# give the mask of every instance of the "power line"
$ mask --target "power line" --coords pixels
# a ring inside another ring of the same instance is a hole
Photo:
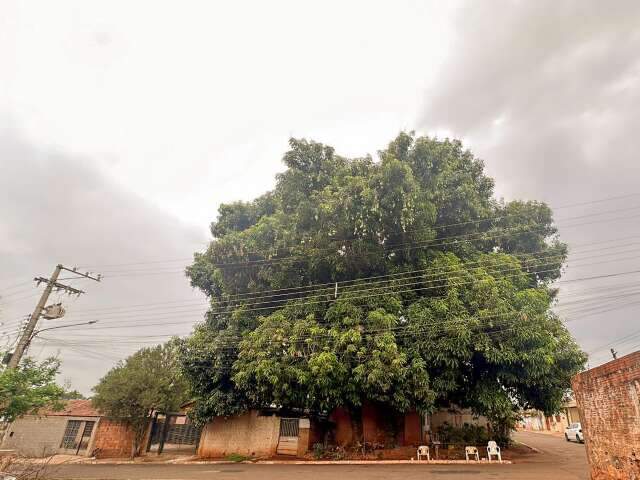
[[[359,283],[364,281],[406,276],[410,274],[433,271],[447,272],[443,269],[427,268],[389,274],[364,277],[344,281],[310,284],[308,285],[235,294],[225,295],[224,301],[234,301],[254,300],[262,298],[289,297],[294,295],[312,293],[333,289],[336,284],[342,289],[351,284]],[[198,304],[205,304],[206,300],[191,300],[181,301],[177,300],[169,302],[156,302],[145,304],[137,304],[124,307],[108,307],[80,310],[80,312],[115,310],[131,307],[139,307],[171,304],[175,303],[187,305]],[[525,254],[510,255],[517,258],[523,257],[525,261],[542,256],[556,257],[560,260],[562,255],[542,250]],[[587,258],[596,258],[638,251],[637,249],[607,253],[605,248],[605,253],[595,256],[590,256]],[[458,263],[462,266],[477,265],[483,262],[483,260],[472,260]],[[592,249],[578,252],[582,254],[594,251],[603,251],[603,249]],[[582,258],[569,257],[578,260],[582,260]],[[169,306],[164,308],[178,308]],[[609,248],[620,248],[620,246]],[[629,259],[625,256],[624,260]]]
[[[164,260],[159,260],[141,261],[110,264],[98,264],[82,265],[86,268],[99,267],[103,269],[111,267],[128,266],[152,264],[165,263],[183,261],[192,261],[193,257],[180,258]],[[436,225],[424,228],[432,230],[442,229],[471,224],[512,217],[520,217],[524,214],[511,214],[505,215],[491,216],[480,219],[441,225]],[[638,196],[640,192],[617,196],[606,197],[599,199],[557,206],[551,209],[556,210],[606,202]],[[606,212],[599,212],[591,215],[600,215],[617,211],[623,211],[629,209],[617,209]],[[333,239],[330,241],[341,242],[359,240],[361,239]],[[585,218],[583,217],[569,217],[573,219],[578,218]],[[406,233],[413,233],[416,231],[407,231]],[[640,207],[630,207],[631,209]],[[251,254],[256,252],[247,252]],[[425,229],[415,230],[420,231]]]
[[[522,265],[499,265],[492,268],[477,267],[471,271],[458,272],[455,268],[445,271],[439,270],[428,275],[424,274],[432,269],[425,269],[417,272],[413,271],[403,277],[397,278],[392,281],[405,282],[393,284],[389,286],[372,286],[383,282],[387,283],[391,280],[371,282],[354,286],[350,289],[345,289],[349,293],[355,293],[376,291],[387,288],[409,287],[413,285],[435,283],[442,281],[449,281],[458,279],[462,275],[470,275],[474,273],[501,274],[511,271],[517,272],[516,274],[505,278],[523,275],[547,273],[555,270],[555,268],[520,272],[521,267],[543,267],[556,264],[553,256],[546,259],[541,257],[540,262]],[[237,308],[243,308],[246,312],[267,310],[281,307],[286,303],[292,301],[324,298],[331,293],[328,288],[317,290],[320,294],[308,295],[290,298],[273,299],[267,296],[253,299],[267,298],[268,300],[210,308],[208,313],[215,314],[227,313]],[[124,312],[108,312],[106,317],[93,313],[81,313],[78,317],[105,318],[117,318],[124,315],[130,317],[132,312],[141,312],[132,310]],[[187,306],[179,306],[174,309],[180,309],[180,313],[200,312],[201,309],[194,310]],[[442,284],[424,288],[424,290],[443,288]],[[602,262],[591,262],[580,266],[590,266]],[[312,302],[309,304],[323,303],[326,299],[319,302]],[[153,310],[156,308],[147,308],[142,310]],[[464,284],[472,283],[476,280],[463,283]],[[260,305],[269,305],[262,307],[257,307]],[[341,292],[345,291],[344,286]],[[598,258],[593,256],[589,258]]]
[[[95,330],[116,329],[121,329],[125,327],[136,328],[147,328],[153,326],[185,325],[184,321],[179,322],[173,322],[149,323],[134,325],[132,325],[129,321],[124,324],[118,324],[100,325],[93,328]],[[587,277],[580,279],[570,280],[573,281],[590,281],[599,278],[625,275],[640,272],[640,271],[634,271],[632,272],[618,272],[614,274],[610,274]],[[174,318],[183,318],[184,314],[177,316],[173,315],[162,317],[156,317],[150,320],[164,320]],[[395,294],[400,292],[391,292]],[[430,297],[434,299],[439,297]],[[376,294],[371,296],[377,296]]]

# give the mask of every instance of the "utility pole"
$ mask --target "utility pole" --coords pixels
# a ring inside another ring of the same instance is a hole
[[[58,282],[59,275],[64,270],[68,271],[78,276],[77,278],[86,278],[100,282],[101,276],[94,277],[87,273],[79,273],[75,269],[70,269],[58,264],[50,278],[48,279],[41,277],[33,278],[38,284],[46,282],[46,286],[32,314],[30,315],[29,320],[8,363],[7,368],[16,368],[32,338],[36,326],[44,310],[49,297],[53,290],[60,291],[64,291],[69,294],[75,294],[79,295],[86,292],[67,285],[62,284]]]
[[[614,360],[618,359],[617,358],[617,354],[618,352],[613,349],[615,348],[611,348],[610,351]]]

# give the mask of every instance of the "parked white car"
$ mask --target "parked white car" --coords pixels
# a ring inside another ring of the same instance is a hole
[[[578,423],[573,423],[568,426],[565,430],[565,439],[568,441],[576,441],[580,443],[584,443],[584,437],[581,426],[581,423],[577,422]]]

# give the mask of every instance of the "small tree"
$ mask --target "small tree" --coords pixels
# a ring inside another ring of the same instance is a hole
[[[27,414],[35,413],[43,407],[59,408],[61,405],[60,401],[65,393],[64,388],[55,383],[55,377],[59,371],[60,363],[58,359],[51,357],[39,363],[30,358],[26,358],[14,369],[6,369],[0,371],[0,418],[6,421],[12,421],[21,416]]]
[[[73,390],[69,390],[64,393],[63,398],[65,400],[85,400],[87,399],[82,393],[75,389]]]
[[[168,412],[176,410],[187,397],[187,386],[176,367],[175,354],[178,342],[174,340],[163,345],[142,349],[119,363],[106,374],[94,388],[93,404],[110,418],[123,422],[133,431],[134,435],[131,451],[132,458],[138,454],[152,415],[154,411]]]

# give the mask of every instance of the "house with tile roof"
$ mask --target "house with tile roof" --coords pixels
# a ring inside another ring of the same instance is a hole
[[[32,457],[41,457],[59,453],[89,456],[93,450],[97,428],[101,415],[91,404],[91,400],[70,400],[65,402],[61,410],[45,409],[34,415],[24,415],[8,425],[5,431],[2,446],[2,450],[11,450],[21,455]]]

